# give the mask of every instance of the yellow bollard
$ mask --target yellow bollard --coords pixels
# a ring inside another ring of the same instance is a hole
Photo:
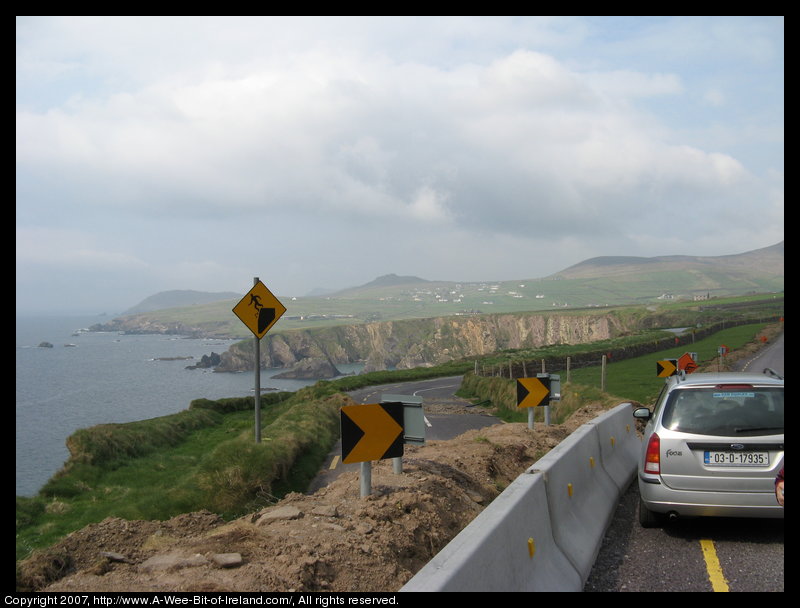
[[[528,542],[528,549],[530,558],[533,558],[535,551],[535,547],[533,538],[529,538],[527,542]]]

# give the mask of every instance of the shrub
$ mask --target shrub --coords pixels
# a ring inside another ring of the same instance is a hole
[[[198,486],[205,492],[207,503],[206,507],[227,517],[247,512],[269,503],[272,499],[273,485],[287,477],[288,473],[302,455],[320,445],[327,452],[339,436],[340,408],[349,402],[348,398],[340,394],[320,399],[303,399],[314,391],[303,389],[295,397],[287,410],[262,430],[261,443],[255,443],[249,432],[218,445],[210,455],[198,476]]]

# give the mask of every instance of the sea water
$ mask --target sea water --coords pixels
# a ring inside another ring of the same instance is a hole
[[[197,364],[202,356],[225,351],[235,340],[201,339],[152,334],[142,335],[80,331],[94,324],[109,320],[101,317],[18,317],[16,321],[16,495],[33,496],[63,465],[69,456],[65,441],[74,431],[104,423],[122,423],[168,415],[187,409],[192,399],[249,396],[254,394],[254,372],[216,373],[209,369],[185,369]],[[264,395],[270,390],[295,391],[316,381],[273,379],[282,369],[261,370],[260,383]],[[357,372],[359,366],[338,366],[343,373]],[[49,342],[53,347],[38,346],[43,342]]]

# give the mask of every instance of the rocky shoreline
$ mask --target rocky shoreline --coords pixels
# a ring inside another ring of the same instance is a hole
[[[185,369],[203,369],[216,368],[221,361],[221,356],[217,353],[212,351],[211,355],[203,355],[200,360],[196,365],[187,366]]]
[[[117,318],[108,323],[96,324],[88,329],[93,332],[112,332],[130,335],[155,334],[164,335],[178,335],[190,339],[235,339],[231,337],[220,336],[218,331],[210,332],[205,327],[194,327],[179,323],[158,322],[138,316]],[[307,357],[301,358],[288,365],[273,366],[264,363],[262,357],[262,368],[273,367],[284,367],[288,370],[274,377],[284,379],[329,379],[344,375],[328,357]],[[204,355],[196,365],[189,365],[184,369],[209,369],[221,373],[236,373],[253,369],[252,355],[247,363],[239,363],[239,358],[225,353],[220,354],[212,351],[209,355]],[[192,357],[171,357],[157,359],[164,360],[192,359]],[[251,345],[251,340],[242,340],[245,345]],[[231,364],[232,359],[237,363]]]
[[[217,332],[205,327],[190,326],[179,322],[160,322],[136,315],[135,316],[118,318],[106,323],[93,324],[88,330],[92,332],[106,332],[135,335],[148,334],[178,335],[189,338],[208,338],[235,339],[235,336],[222,336]]]
[[[603,314],[552,314],[510,313],[505,314],[458,317],[447,317],[378,322],[286,331],[267,335],[261,341],[260,364],[263,369],[280,368],[287,370],[280,376],[286,378],[331,378],[341,375],[336,366],[363,362],[364,372],[435,366],[452,360],[512,349],[536,348],[553,344],[577,344],[612,338],[631,329],[619,315]],[[129,334],[151,333],[177,335],[193,338],[220,338],[223,324],[190,326],[177,322],[158,321],[151,315],[134,315],[115,319],[109,323],[92,326],[91,331],[114,331]],[[192,367],[212,368],[217,373],[250,371],[254,366],[252,340],[245,339],[232,345],[224,352]]]

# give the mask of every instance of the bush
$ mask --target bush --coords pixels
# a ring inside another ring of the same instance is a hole
[[[125,459],[139,457],[159,448],[172,446],[178,444],[191,432],[198,429],[219,424],[221,419],[219,414],[210,410],[196,409],[183,411],[176,414],[140,421],[121,424],[104,424],[85,429],[81,429],[69,436],[66,443],[70,453],[70,459],[67,464],[67,468],[79,462],[96,466],[112,466],[117,462]]]
[[[16,527],[18,531],[21,528],[29,525],[38,519],[44,512],[44,502],[39,498],[35,498],[16,496]]]
[[[218,445],[210,455],[198,476],[198,485],[205,493],[207,503],[204,507],[228,517],[239,515],[268,504],[273,498],[273,484],[286,479],[290,470],[305,453],[319,447],[327,452],[339,437],[340,408],[349,403],[348,398],[340,394],[321,399],[304,399],[312,394],[314,390],[304,389],[297,394],[288,409],[262,430],[260,443],[255,443],[249,432]]]
[[[255,406],[255,401],[254,397],[236,397],[234,398],[223,398],[216,400],[211,400],[204,398],[196,399],[190,402],[189,410],[199,410],[201,409],[214,411],[220,413],[229,413],[237,411],[253,411]],[[260,405],[262,408],[282,402],[291,397],[295,393],[289,392],[279,392],[260,396]]]

